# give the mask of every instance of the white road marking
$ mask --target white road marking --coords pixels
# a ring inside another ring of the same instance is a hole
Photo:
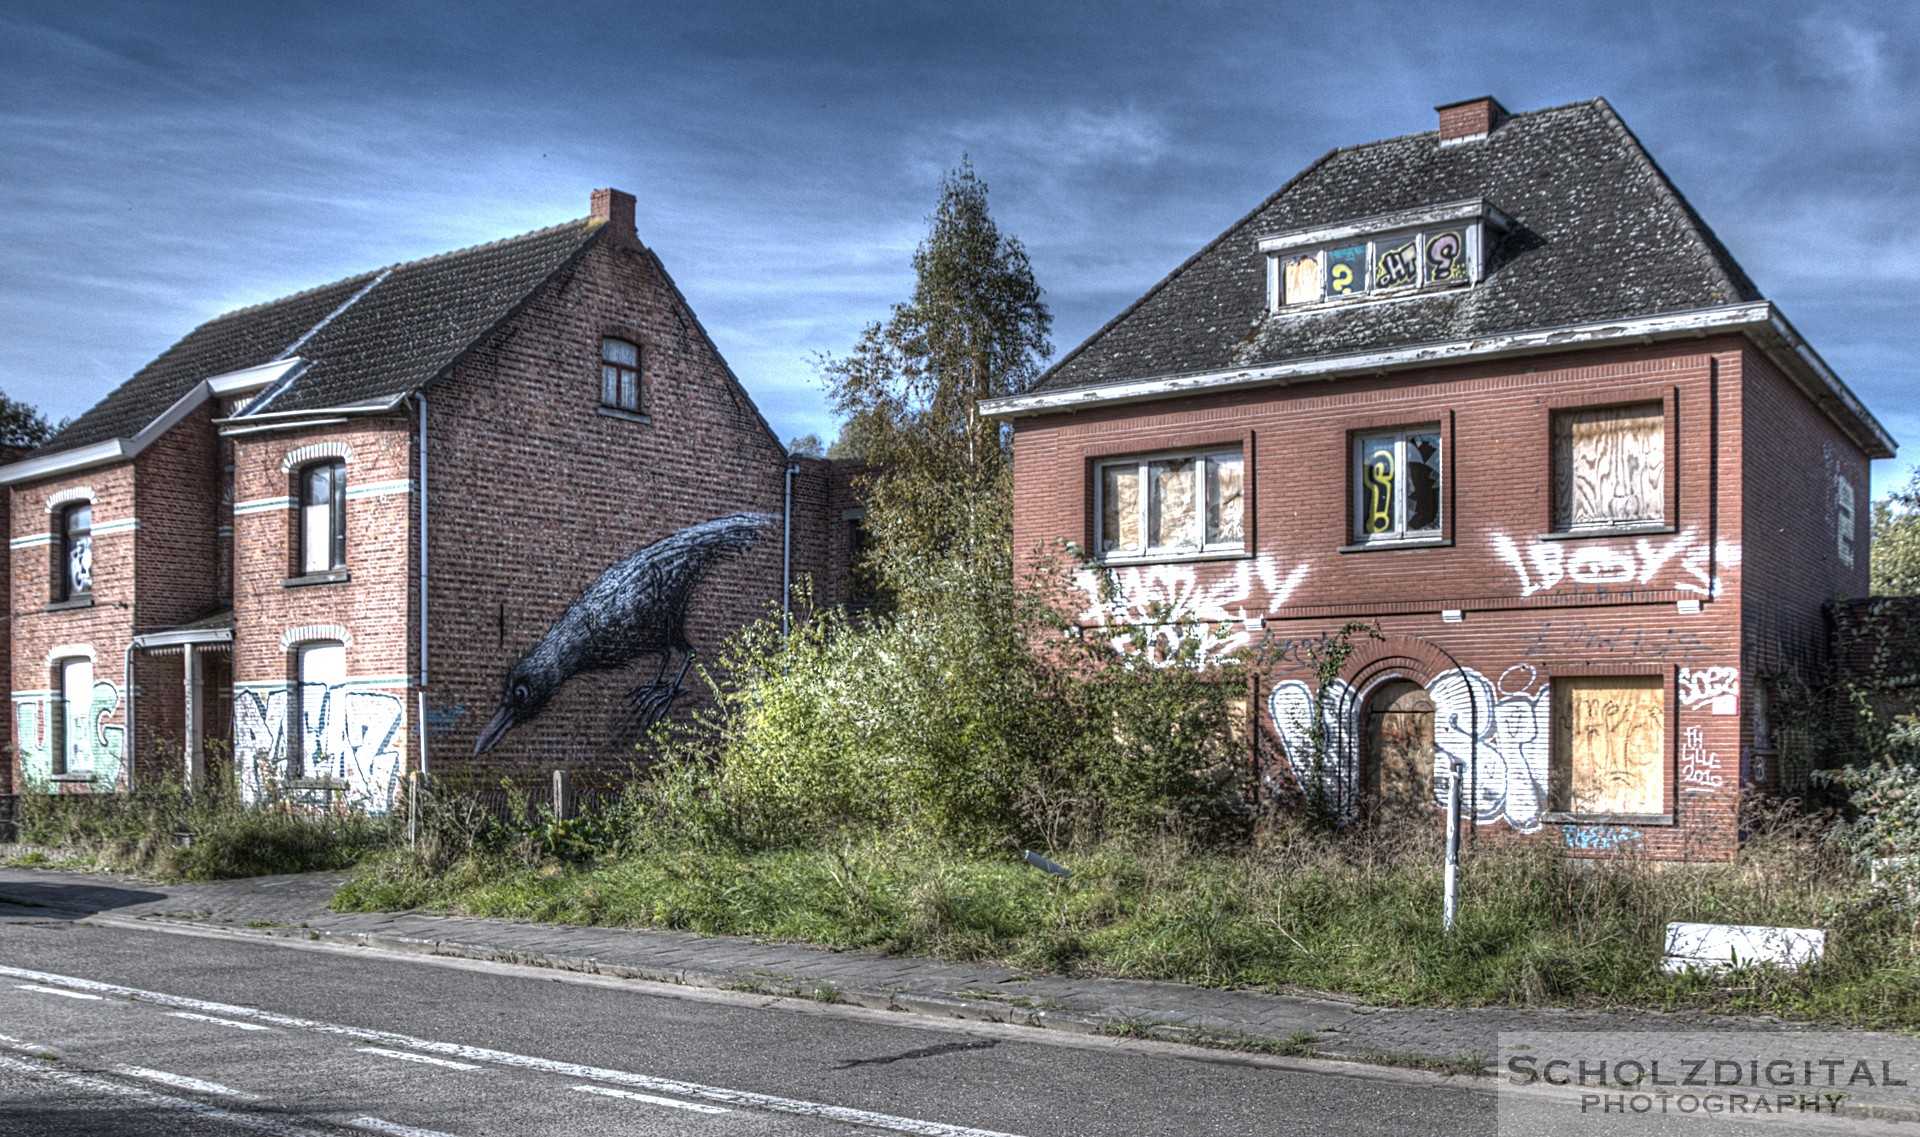
[[[331,1137],[323,1131],[284,1122],[271,1118],[233,1111],[200,1101],[163,1095],[143,1088],[116,1083],[0,1056],[0,1070],[7,1070],[74,1088],[136,1100],[152,1107],[182,1110],[280,1137]]]
[[[327,1023],[257,1009],[144,990],[74,977],[0,965],[0,976],[56,984],[75,989],[129,997],[165,1006],[253,1020],[287,1028],[382,1042],[389,1045],[586,1080],[599,1081],[748,1108],[837,1121],[923,1137],[1018,1137],[1012,1134],[897,1116],[779,1096],[712,1086],[415,1037],[392,1032]]]
[[[257,1095],[246,1093],[221,1084],[148,1068],[133,1066],[116,1066],[115,1072],[123,1075],[161,1083],[177,1088],[246,1100],[259,1100]]]
[[[358,1048],[360,1052],[413,1062],[429,1064],[466,1071],[478,1070],[482,1067],[475,1064],[450,1060],[426,1055],[393,1050],[377,1047],[366,1046]]]
[[[705,1114],[723,1114],[731,1111],[726,1108],[659,1097],[651,1095],[609,1087],[589,1085],[574,1085],[573,1090],[597,1095],[638,1101],[656,1105],[672,1107]]]
[[[53,987],[31,984],[15,984],[18,989],[76,999],[101,1001],[101,996]]]
[[[350,1124],[358,1128],[394,1135],[394,1137],[451,1137],[451,1135],[438,1131],[404,1125],[369,1116],[355,1119]]]
[[[190,1012],[170,1012],[172,1017],[226,1026],[247,1031],[271,1031],[270,1027]]]

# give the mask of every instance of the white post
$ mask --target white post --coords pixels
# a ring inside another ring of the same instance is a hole
[[[202,787],[204,780],[203,725],[202,718],[202,676],[199,655],[194,644],[183,645],[183,674],[185,731],[184,774],[187,786],[196,790]]]
[[[552,809],[555,820],[565,820],[568,816],[568,772],[564,769],[555,768],[552,773]]]
[[[1461,780],[1464,774],[1464,766],[1456,761],[1450,768],[1446,825],[1446,854],[1444,880],[1443,925],[1446,932],[1451,933],[1454,929],[1457,917],[1462,791]]]

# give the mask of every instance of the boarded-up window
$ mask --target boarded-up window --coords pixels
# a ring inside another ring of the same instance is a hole
[[[1104,558],[1238,550],[1243,544],[1247,522],[1244,460],[1238,450],[1211,454],[1133,458],[1102,462],[1097,471],[1097,547]]]
[[[1310,253],[1285,260],[1283,267],[1283,302],[1290,304],[1317,301],[1323,298],[1320,266],[1318,253]]]
[[[1665,516],[1665,449],[1663,408],[1658,404],[1558,412],[1553,419],[1554,469],[1554,529],[1561,530],[1600,529],[1661,523]]]
[[[1657,814],[1665,812],[1665,698],[1662,680],[1657,676],[1559,677],[1553,678],[1554,730],[1551,774],[1553,807],[1558,811],[1587,814]]]

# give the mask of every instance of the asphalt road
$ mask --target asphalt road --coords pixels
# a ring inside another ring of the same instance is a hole
[[[1162,1044],[1057,1036],[1028,1028],[936,1023],[879,1012],[462,961],[436,961],[357,949],[93,925],[0,906],[0,1135],[274,1134],[290,1137],[379,1132],[408,1137],[638,1134],[701,1137],[895,1132],[949,1137],[1174,1134],[1416,1135],[1493,1133],[1492,1099],[1483,1083],[1338,1064],[1237,1058]]]

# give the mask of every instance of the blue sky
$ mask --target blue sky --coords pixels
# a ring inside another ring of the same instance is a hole
[[[1606,95],[1758,282],[1903,443],[1903,457],[1876,465],[1876,495],[1920,457],[1920,415],[1907,374],[1920,354],[1920,229],[1912,219],[1920,188],[1920,6],[1899,4],[1340,4],[788,3],[757,4],[10,4],[0,11],[0,388],[59,417],[77,413],[203,319],[372,267],[511,235],[585,214],[589,190],[611,184],[638,195],[639,225],[778,431],[832,435],[813,361],[844,350],[912,286],[909,259],[945,172],[968,153],[991,188],[996,219],[1027,244],[1064,352],[1327,148],[1431,128],[1435,104],[1492,92],[1515,111]]]

